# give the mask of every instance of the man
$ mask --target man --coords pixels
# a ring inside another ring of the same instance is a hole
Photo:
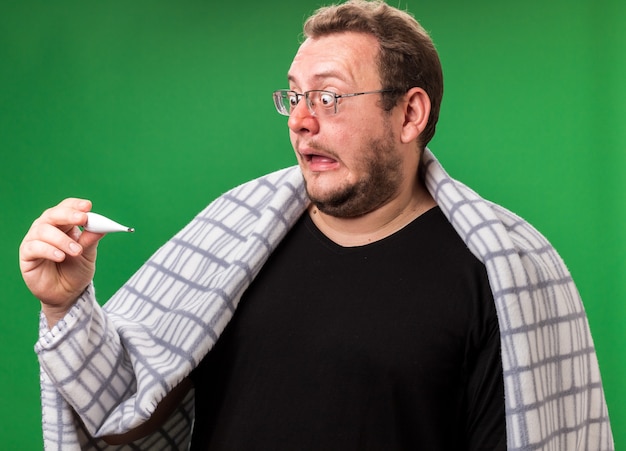
[[[152,257],[101,311],[90,286],[99,235],[78,230],[91,206],[88,201],[69,198],[37,219],[21,245],[20,260],[24,280],[42,304],[43,333],[36,347],[42,367],[44,434],[49,446],[102,446],[93,436],[104,436],[109,444],[133,441],[140,450],[186,444],[185,407],[195,397],[195,421],[191,449],[539,449],[611,449],[612,441],[594,353],[585,318],[571,279],[551,247],[529,226],[505,210],[487,203],[446,175],[425,147],[434,133],[443,87],[440,63],[430,38],[411,16],[381,3],[354,1],[320,10],[305,23],[305,38],[288,71],[289,88],[273,93],[277,110],[286,116],[299,170],[287,169],[244,185],[218,199]],[[68,405],[81,417],[76,421]]]

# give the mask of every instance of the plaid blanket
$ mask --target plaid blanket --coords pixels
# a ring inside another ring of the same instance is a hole
[[[187,449],[193,420],[193,392],[189,395],[164,426],[154,434],[127,446],[108,446],[97,437],[125,432],[148,419],[160,400],[190,372],[209,351],[235,311],[239,299],[277,245],[308,206],[300,169],[292,166],[244,184],[219,197],[154,254],[122,288],[101,309],[91,285],[63,320],[50,330],[42,317],[39,339],[35,346],[41,366],[42,419],[45,450],[113,449]],[[509,450],[612,450],[614,446],[597,360],[583,305],[566,266],[548,241],[525,221],[505,209],[487,201],[461,183],[449,177],[430,151],[425,151],[426,186],[452,225],[473,253],[485,264],[499,317],[506,402],[507,440]]]

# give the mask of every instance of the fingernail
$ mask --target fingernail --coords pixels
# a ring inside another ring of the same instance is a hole
[[[63,252],[59,250],[55,250],[53,254],[54,254],[55,258],[61,258],[65,255],[64,254]]]
[[[80,252],[81,248],[81,246],[73,242],[69,244],[69,249],[75,254]]]

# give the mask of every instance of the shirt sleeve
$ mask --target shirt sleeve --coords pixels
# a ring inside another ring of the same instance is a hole
[[[466,391],[465,393],[467,410],[466,421],[466,436],[469,450],[476,451],[483,450],[507,451],[505,401],[499,325],[491,292],[486,278],[482,290],[482,310],[478,313],[475,323],[475,328],[470,335],[472,344],[466,357],[467,373]]]

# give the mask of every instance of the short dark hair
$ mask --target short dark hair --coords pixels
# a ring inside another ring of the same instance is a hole
[[[305,38],[314,38],[335,33],[348,32],[358,32],[370,34],[377,38],[379,45],[378,63],[381,82],[384,88],[391,88],[395,90],[383,95],[383,108],[389,112],[396,104],[401,96],[413,87],[420,87],[428,94],[431,104],[431,110],[427,124],[419,139],[419,147],[425,147],[435,134],[443,92],[443,74],[438,54],[430,36],[411,14],[392,7],[381,1],[350,0],[342,4],[322,7],[306,20],[303,29]]]

